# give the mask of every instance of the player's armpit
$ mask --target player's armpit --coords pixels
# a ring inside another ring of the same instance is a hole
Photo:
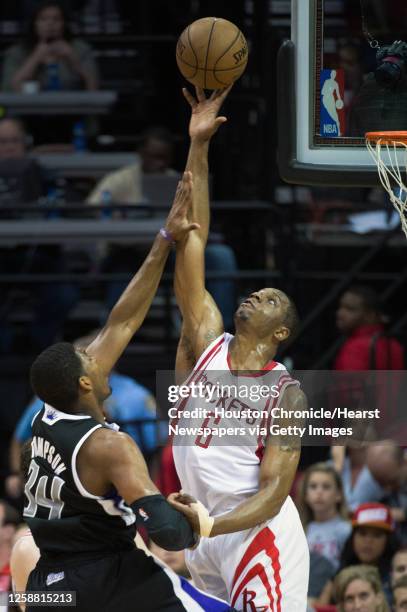
[[[175,374],[176,384],[182,384],[188,377],[196,362],[195,354],[192,342],[185,330],[185,326],[182,325],[180,338],[178,342],[175,365]]]
[[[211,295],[206,290],[205,293],[202,314],[202,320],[200,325],[194,326],[186,317],[183,321],[180,340],[177,348],[176,367],[176,375],[178,381],[183,381],[188,375],[193,368],[195,364],[207,347],[222,334],[224,330],[222,317]]]

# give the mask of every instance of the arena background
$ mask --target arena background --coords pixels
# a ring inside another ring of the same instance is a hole
[[[68,3],[74,34],[92,46],[100,75],[99,89],[116,93],[117,98],[103,114],[82,113],[80,108],[57,117],[25,111],[22,115],[0,95],[1,116],[18,116],[23,119],[33,153],[45,153],[37,147],[58,143],[75,144],[75,124],[84,126],[87,151],[112,157],[106,164],[109,171],[118,167],[117,155],[135,152],[141,145],[145,130],[155,125],[165,128],[172,134],[174,153],[171,168],[182,172],[187,154],[189,109],[180,92],[185,83],[175,65],[175,46],[178,35],[191,21],[210,14],[226,18],[239,25],[250,43],[248,70],[235,86],[223,110],[229,120],[212,141],[210,159],[213,242],[230,246],[238,262],[234,272],[211,270],[207,279],[224,279],[237,306],[242,297],[263,286],[277,286],[293,296],[303,323],[297,341],[280,356],[288,366],[298,369],[330,369],[342,341],[334,320],[340,294],[351,284],[368,285],[383,298],[383,312],[390,334],[405,346],[407,338],[406,299],[406,244],[400,230],[359,235],[347,228],[347,215],[356,211],[384,209],[389,205],[380,188],[317,188],[284,184],[278,175],[277,158],[276,58],[279,47],[290,35],[290,2],[275,0],[200,1],[196,0],[127,2],[123,0],[92,2],[77,0]],[[12,329],[12,341],[4,343],[0,357],[0,497],[7,498],[3,483],[10,472],[9,445],[16,424],[32,396],[27,372],[40,344],[29,335],[41,284],[57,282],[57,272],[31,270],[29,258],[42,242],[39,234],[18,265],[0,269],[0,328]],[[116,215],[101,198],[102,211],[91,212],[99,226],[93,239],[87,236],[82,244],[67,235],[63,238],[64,280],[81,291],[56,334],[56,339],[73,340],[100,326],[107,314],[106,285],[129,277],[125,273],[103,269],[103,250],[109,242],[109,224]],[[117,370],[134,378],[155,394],[155,371],[172,369],[179,329],[170,261],[149,315],[120,362]],[[23,197],[15,202],[7,198],[7,186],[0,195],[1,220],[57,222],[92,217],[84,201],[102,174],[90,166],[89,175],[52,168],[52,146],[47,161],[47,190],[40,205],[27,211]],[[0,9],[0,66],[8,48],[21,39],[26,16],[36,3],[29,0],[2,1]],[[332,18],[345,39],[360,29],[351,0],[332,3]],[[161,218],[172,196],[160,185],[152,207],[144,197],[144,213],[129,213],[131,220]],[[328,456],[328,448],[308,448],[303,451],[302,468]],[[2,257],[16,246],[27,244],[18,236],[11,243],[3,233],[0,246]],[[154,451],[150,464],[157,468],[160,451]],[[145,241],[139,245],[139,260],[148,247]]]

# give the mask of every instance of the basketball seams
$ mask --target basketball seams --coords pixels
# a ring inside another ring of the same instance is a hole
[[[215,17],[214,19],[209,34],[207,47],[205,60],[204,71],[204,88],[206,88],[207,74],[207,68],[209,52],[212,37],[216,21],[217,21]]]
[[[239,28],[235,28],[237,29],[237,33],[235,37],[231,43],[219,57],[216,61],[212,69],[215,74],[216,71],[216,67],[218,63],[226,54],[233,46],[238,38],[240,34],[240,32]],[[234,68],[237,68],[239,66],[234,66]],[[228,68],[229,71],[232,68]]]
[[[247,50],[242,47],[245,43],[245,39],[240,29],[234,24],[225,20],[214,17],[208,17],[194,22],[187,27],[181,35],[179,40],[181,44],[177,50],[176,57],[179,69],[186,79],[195,85],[207,89],[224,88],[239,78],[247,65]],[[240,59],[239,63],[229,67],[236,59]],[[215,21],[219,23],[215,30]],[[235,33],[231,30],[230,26],[234,27]],[[221,79],[226,78],[226,82]],[[195,65],[191,62],[196,61]],[[223,67],[218,68],[219,64]],[[204,42],[206,34],[206,43]]]
[[[226,72],[231,71],[237,69],[246,64],[247,63],[243,61],[236,65],[231,68],[227,68],[217,69],[216,72]],[[206,70],[203,68],[201,68],[191,64],[183,59],[178,55],[177,54],[177,59],[184,64],[189,67],[194,68],[198,71],[201,70]],[[208,70],[213,72],[215,71],[213,70]]]
[[[228,86],[228,83],[223,82],[217,77],[217,73],[222,71],[229,70],[227,71],[238,69],[242,64],[246,65],[247,59],[243,62],[237,65],[232,68],[225,69],[221,69],[217,70],[216,67],[221,59],[224,57],[237,41],[241,33],[239,28],[236,27],[237,33],[234,39],[224,52],[216,61],[212,71],[214,79],[219,83],[224,86]]]
[[[194,77],[196,75],[198,68],[198,57],[196,52],[192,44],[191,38],[190,35],[190,26],[188,26],[187,31],[187,36],[189,44],[195,58],[196,62],[195,68],[195,72],[190,78]],[[191,64],[190,67],[193,67]],[[181,57],[181,61],[183,61]],[[188,62],[183,62],[186,63]]]

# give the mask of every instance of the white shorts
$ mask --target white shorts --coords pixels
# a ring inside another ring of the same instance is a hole
[[[307,597],[309,574],[309,550],[297,509],[289,496],[278,515],[269,521],[249,530],[215,537],[202,539],[196,550],[186,551],[186,561],[194,582],[198,588],[227,601],[238,611],[249,612],[305,612],[307,605]]]

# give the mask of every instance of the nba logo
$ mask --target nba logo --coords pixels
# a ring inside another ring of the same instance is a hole
[[[147,521],[149,519],[149,515],[147,514],[143,508],[140,508],[139,510],[139,514],[144,521]]]
[[[343,69],[322,69],[320,77],[320,134],[322,137],[333,138],[344,136],[346,130],[345,121],[344,94],[344,76]]]

